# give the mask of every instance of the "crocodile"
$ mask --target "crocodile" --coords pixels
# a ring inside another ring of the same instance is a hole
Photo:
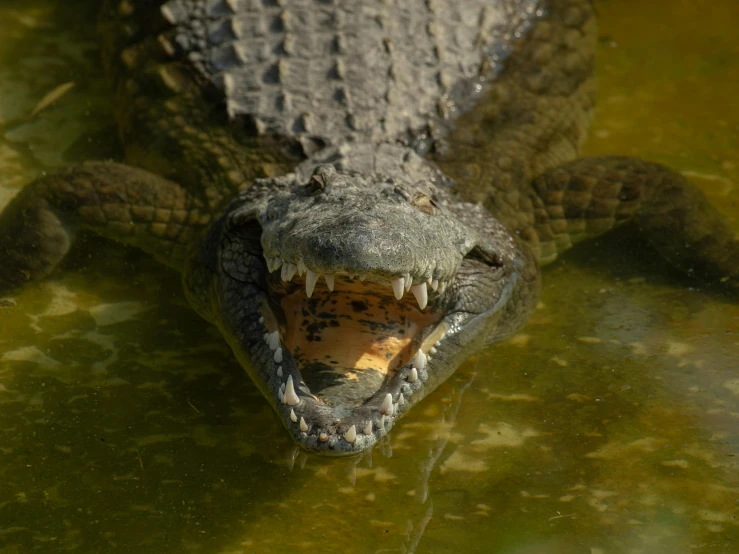
[[[593,70],[597,28],[591,0],[387,0],[127,0],[106,3],[101,20],[103,58],[114,92],[114,108],[127,163],[92,160],[43,177],[26,186],[0,215],[0,295],[50,274],[65,257],[79,231],[91,232],[140,248],[181,273],[186,296],[195,310],[218,328],[297,444],[321,454],[353,454],[371,449],[407,411],[448,378],[464,360],[483,347],[511,335],[524,324],[538,303],[542,267],[581,240],[596,237],[630,220],[673,265],[709,283],[735,290],[739,271],[739,246],[732,228],[685,177],[661,165],[628,157],[577,158],[595,104]]]

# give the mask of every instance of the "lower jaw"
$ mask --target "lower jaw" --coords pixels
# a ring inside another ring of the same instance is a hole
[[[435,348],[448,330],[448,324],[442,319],[416,340],[417,347],[408,361],[396,369],[392,375],[388,375],[380,387],[369,391],[365,397],[352,401],[334,401],[330,404],[319,395],[313,394],[307,385],[292,353],[281,341],[277,319],[269,306],[263,302],[261,309],[260,325],[264,337],[252,352],[253,359],[264,360],[267,370],[261,372],[265,377],[266,393],[285,426],[298,443],[310,450],[323,454],[344,455],[362,452],[370,448],[390,430],[396,420],[431,390],[427,384],[433,371],[431,358],[435,355]]]

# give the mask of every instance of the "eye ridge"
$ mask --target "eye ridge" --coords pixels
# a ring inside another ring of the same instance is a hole
[[[425,194],[426,193],[417,192],[412,199],[411,203],[414,207],[420,211],[429,215],[434,215],[438,213],[438,207],[435,203],[432,198]]]

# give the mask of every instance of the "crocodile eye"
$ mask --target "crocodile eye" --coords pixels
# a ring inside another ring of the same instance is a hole
[[[415,208],[424,213],[431,215],[437,214],[437,207],[431,198],[425,194],[421,193],[416,193],[412,199],[411,203]]]
[[[329,165],[321,165],[316,168],[308,181],[304,186],[304,190],[307,195],[315,195],[325,190],[326,186],[335,175],[336,171],[334,167]]]

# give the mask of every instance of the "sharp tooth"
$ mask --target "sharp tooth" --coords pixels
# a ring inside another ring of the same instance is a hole
[[[272,271],[275,271],[281,267],[282,263],[282,261],[279,256],[273,259],[273,267]]]
[[[402,406],[405,405],[405,401],[403,393],[401,391],[397,404],[398,406]]]
[[[272,351],[276,351],[280,346],[280,341],[279,332],[277,330],[270,334],[268,340],[267,340],[269,347]]]
[[[320,274],[316,273],[309,269],[307,269],[306,274],[306,294],[309,299],[311,297],[317,281],[320,275]]]
[[[428,298],[427,289],[427,285],[425,282],[420,284],[412,286],[411,290],[417,301],[420,309],[423,310],[427,306]]]
[[[432,290],[437,291],[439,284],[439,283],[438,279],[431,279],[429,284],[432,289]]]
[[[300,400],[297,395],[294,387],[292,375],[288,377],[285,393],[286,404],[293,406],[297,406],[300,402]]]
[[[297,417],[294,411],[294,409],[291,409],[290,412],[290,420],[293,422],[297,422]]]
[[[432,346],[429,350],[429,353],[435,355],[437,352],[437,348]]]
[[[278,377],[283,377],[283,370],[282,366],[279,366],[276,373]]]
[[[379,409],[382,414],[388,415],[392,415],[393,411],[392,395],[389,392],[385,397]]]
[[[328,440],[328,436],[325,432],[321,432],[319,436],[319,440],[322,442],[326,442]]]
[[[447,282],[445,281],[440,281],[438,287],[438,291],[440,294],[444,293],[447,287]]]
[[[360,281],[365,281],[365,280],[367,276],[366,274],[359,274],[359,277]]]
[[[396,299],[400,300],[403,296],[405,288],[404,278],[400,276],[399,278],[392,280],[392,286]]]
[[[265,343],[269,344],[269,341],[271,334],[268,332],[263,335],[263,339]]]
[[[280,389],[279,387],[280,392],[284,394],[286,385],[285,384],[283,381],[280,385]]]
[[[393,415],[397,415],[399,410],[399,406],[396,402],[394,405],[393,403]]]
[[[344,435],[344,439],[348,442],[353,444],[356,439],[357,433],[356,434],[356,429],[355,425],[352,425]]]
[[[273,358],[274,362],[280,364],[283,360],[283,352],[281,347],[279,347],[275,350]]]
[[[284,393],[283,395],[281,388],[278,392],[278,398],[280,402],[280,403],[285,404]]]
[[[370,435],[372,432],[372,423],[373,422],[369,421],[363,430],[363,433],[366,435]]]
[[[291,281],[295,275],[297,271],[297,266],[293,264],[289,263],[285,263],[282,267],[281,278],[284,282]]]
[[[299,427],[302,432],[306,432],[310,429],[309,428],[303,417],[301,417],[299,423]]]
[[[335,279],[335,274],[328,274],[328,273],[323,275],[326,282],[326,284],[330,291],[334,291]]]
[[[301,276],[306,272],[307,268],[302,258],[300,258],[297,263],[296,269],[298,273],[299,276]]]
[[[417,367],[419,371],[420,370],[424,369],[426,365],[426,357],[422,350],[420,349],[419,349],[416,354],[415,359],[415,367]]]
[[[260,316],[258,320],[259,325],[264,323],[264,317],[262,316]]]
[[[407,292],[411,287],[413,283],[413,281],[409,273],[404,274],[405,283],[404,281],[405,288],[405,292]]]
[[[380,419],[379,426],[380,429],[384,429],[386,421],[386,418],[384,414],[383,414]]]
[[[409,382],[416,382],[418,379],[418,372],[417,368],[413,367],[410,372],[408,379]]]

